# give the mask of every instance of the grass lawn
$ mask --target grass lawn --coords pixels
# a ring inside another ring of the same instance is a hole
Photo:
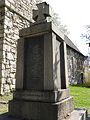
[[[70,86],[70,93],[72,97],[73,95],[74,100],[75,108],[87,108],[89,113],[90,113],[90,87],[86,87],[83,85],[72,85],[74,86]]]

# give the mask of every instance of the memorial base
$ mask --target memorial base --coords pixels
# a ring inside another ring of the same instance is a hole
[[[21,119],[34,120],[62,120],[68,116],[72,112],[74,108],[72,100],[72,97],[68,97],[70,98],[67,98],[56,103],[42,102],[37,101],[36,103],[36,101],[20,100],[13,100],[9,102],[9,114],[13,116],[17,116],[21,118]]]

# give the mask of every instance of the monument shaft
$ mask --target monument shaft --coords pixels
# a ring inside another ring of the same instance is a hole
[[[73,108],[72,97],[70,97],[68,88],[67,75],[66,68],[67,70],[66,58],[67,60],[66,53],[66,45],[64,41],[64,35],[59,31],[57,29],[53,24],[52,22],[48,22],[46,21],[46,17],[44,13],[45,12],[47,13],[47,16],[49,16],[48,12],[45,11],[45,9],[47,5],[46,3],[42,3],[41,5],[40,3],[39,9],[44,8],[42,14],[44,14],[44,20],[41,18],[40,20],[41,13],[39,17],[39,15],[34,13],[35,14],[34,18],[36,21],[35,23],[31,25],[31,27],[24,29],[20,31],[20,38],[18,41],[18,54],[17,61],[16,86],[16,90],[14,93],[14,97],[12,101],[10,101],[9,106],[9,113],[14,116],[18,116],[24,119],[33,120],[62,120],[66,117],[73,111]]]

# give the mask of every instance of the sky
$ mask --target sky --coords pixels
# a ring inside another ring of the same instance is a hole
[[[88,46],[85,41],[86,40],[81,40],[81,36],[80,38],[81,33],[84,33],[85,31],[84,27],[82,26],[89,25],[90,25],[90,17],[89,13],[90,9],[90,0],[43,0],[45,1],[49,4],[51,5],[55,12],[55,13],[59,13],[58,14],[61,19],[62,24],[67,25],[67,27],[70,32],[69,37],[80,50],[84,55],[87,55],[88,53]]]

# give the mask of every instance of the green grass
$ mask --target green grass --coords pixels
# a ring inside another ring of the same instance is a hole
[[[72,85],[74,86],[70,86],[70,93],[72,97],[73,95],[74,100],[75,108],[84,108],[88,109],[89,114],[90,112],[90,88],[83,85]]]

